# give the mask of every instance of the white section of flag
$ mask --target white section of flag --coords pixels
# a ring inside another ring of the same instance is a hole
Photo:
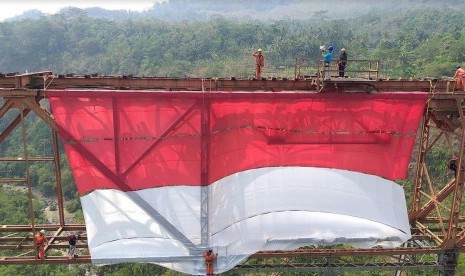
[[[322,245],[347,244],[360,248],[367,248],[377,245],[392,247],[400,245],[411,237],[403,188],[391,181],[376,176],[336,169],[299,167],[268,167],[235,173],[210,185],[208,193],[209,203],[209,247],[219,253],[216,272],[220,273],[229,270],[255,252],[262,250],[294,249],[306,245]],[[122,191],[112,190],[96,190],[81,198],[86,222],[89,247],[93,261],[97,263],[107,263],[151,261],[185,273],[194,274],[204,273],[204,264],[201,255],[192,256],[184,245],[175,239]],[[196,245],[200,245],[200,186],[166,186],[132,192],[139,195]]]

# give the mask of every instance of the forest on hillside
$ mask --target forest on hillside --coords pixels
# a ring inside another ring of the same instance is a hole
[[[0,72],[29,72],[50,70],[57,74],[93,74],[108,75],[131,74],[136,76],[185,77],[248,77],[254,74],[254,62],[250,52],[262,47],[266,60],[265,75],[293,76],[296,57],[320,57],[319,46],[332,44],[337,49],[346,48],[350,59],[368,59],[381,61],[381,77],[388,78],[450,77],[454,74],[456,64],[465,63],[465,12],[460,9],[461,1],[385,1],[376,8],[360,9],[367,6],[368,0],[350,1],[343,9],[340,1],[315,2],[313,7],[303,0],[288,1],[219,1],[224,5],[216,5],[217,1],[174,0],[157,4],[150,10],[142,14],[68,8],[55,15],[34,14],[32,18],[24,17],[0,23]],[[144,264],[130,264],[101,267],[83,266],[68,267],[56,265],[38,266],[0,266],[0,275],[84,275],[90,271],[98,275],[179,275],[156,266]],[[27,196],[16,196],[17,191],[0,187],[0,217],[4,223],[17,224],[28,223]],[[48,156],[52,148],[50,134],[46,124],[29,114],[27,121],[30,156]],[[34,188],[46,197],[55,195],[53,168],[51,164],[36,162],[31,166],[31,181]],[[68,211],[82,222],[79,199],[64,153],[61,154],[63,191]],[[17,128],[0,146],[0,156],[22,156],[21,128]],[[443,165],[447,160],[447,149],[434,151],[430,161],[437,163],[437,170],[432,171],[432,178],[443,178],[446,172]],[[24,168],[19,164],[4,164],[0,165],[0,178],[24,177]],[[35,219],[44,222],[44,203],[35,198]],[[11,112],[0,123],[0,133],[18,113]],[[403,182],[407,193],[410,179]],[[365,275],[390,275],[379,272]],[[421,275],[435,275],[432,271]]]
[[[435,8],[387,13],[377,12],[367,13],[354,18],[329,20],[324,10],[318,13],[321,20],[296,20],[292,19],[264,22],[229,20],[218,18],[209,21],[175,22],[142,19],[126,20],[111,20],[91,17],[81,10],[67,10],[52,16],[0,23],[0,72],[17,72],[51,70],[57,74],[67,73],[86,74],[97,73],[103,75],[128,74],[140,76],[197,77],[247,77],[253,74],[253,61],[250,52],[261,47],[268,62],[264,70],[267,75],[276,73],[277,68],[288,68],[287,74],[292,75],[296,57],[319,58],[319,46],[332,44],[337,49],[346,48],[350,59],[368,59],[381,61],[382,78],[407,78],[452,76],[456,65],[465,61],[465,12],[447,8]]]

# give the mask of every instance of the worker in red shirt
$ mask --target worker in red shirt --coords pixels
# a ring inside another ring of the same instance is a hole
[[[455,87],[456,89],[460,89],[460,86],[462,86],[464,93],[465,91],[465,70],[460,67],[462,66],[458,65],[456,67],[456,71],[454,77],[456,79],[456,83]]]
[[[252,53],[256,60],[256,72],[255,74],[256,78],[261,78],[262,70],[265,64],[265,59],[263,55],[262,56],[262,51],[263,50],[259,49],[257,51]]]
[[[45,236],[45,230],[41,229],[34,237],[34,241],[38,251],[38,256],[36,256],[40,259],[45,259],[45,247],[48,243],[48,241],[46,237]]]
[[[214,275],[214,261],[216,260],[217,256],[217,254],[213,254],[213,250],[211,249],[204,253],[203,252],[203,257],[205,261],[206,270],[206,274],[207,276]]]

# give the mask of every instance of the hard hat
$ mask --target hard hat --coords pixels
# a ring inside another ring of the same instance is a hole
[[[41,232],[40,233],[43,235],[45,234],[45,230],[43,229],[39,231]]]
[[[260,48],[256,51],[261,52],[262,52],[262,49]]]
[[[325,46],[320,46],[320,50],[322,51],[325,50]]]
[[[456,65],[456,69],[461,68],[461,66],[460,65]]]
[[[344,52],[347,50],[344,48],[343,48],[339,51]]]
[[[332,49],[334,49],[332,45],[331,44],[328,48],[328,52],[329,50],[330,52],[334,50]]]

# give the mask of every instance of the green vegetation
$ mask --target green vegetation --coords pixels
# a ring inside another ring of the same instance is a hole
[[[30,224],[29,204],[28,197],[26,193],[22,192],[17,192],[12,188],[4,188],[0,185],[0,221],[4,224],[17,225],[26,224]],[[33,200],[34,218],[37,223],[40,223],[44,221],[44,218],[42,212],[42,203],[36,200]]]
[[[0,72],[52,70],[56,73],[98,74],[130,74],[142,76],[198,77],[237,76],[247,77],[253,74],[253,60],[250,55],[251,51],[259,47],[264,49],[267,60],[265,73],[274,74],[280,66],[290,69],[287,73],[291,76],[296,57],[319,57],[319,45],[333,44],[338,49],[344,47],[348,49],[349,59],[374,59],[382,61],[382,76],[387,77],[437,77],[453,75],[455,64],[465,61],[465,32],[463,28],[465,21],[464,13],[453,9],[444,8],[440,9],[409,10],[395,13],[368,13],[355,18],[328,21],[298,20],[289,19],[265,23],[255,22],[230,21],[220,18],[205,22],[173,23],[145,19],[114,21],[89,17],[83,12],[73,11],[33,20],[0,23]]]

